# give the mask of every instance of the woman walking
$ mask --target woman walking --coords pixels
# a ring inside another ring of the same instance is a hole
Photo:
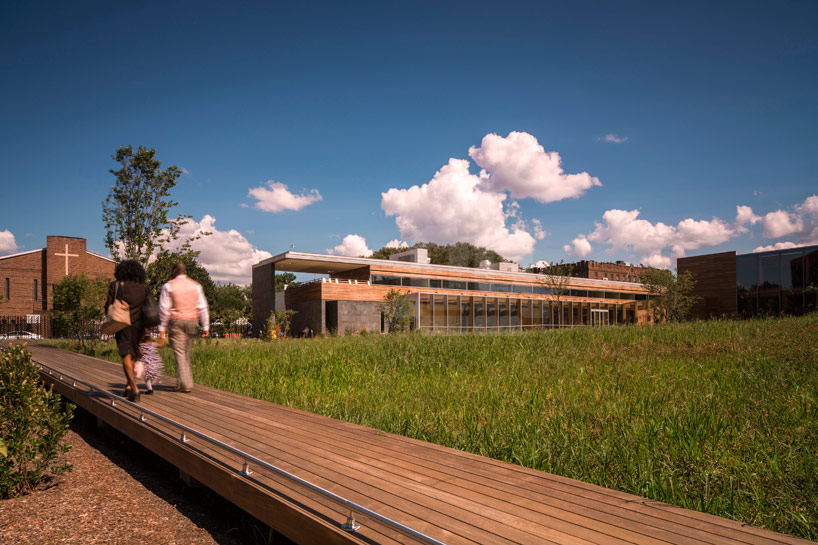
[[[143,318],[143,305],[148,295],[149,287],[145,282],[146,274],[142,265],[134,260],[127,260],[119,262],[114,270],[115,281],[111,283],[105,306],[106,313],[115,298],[124,301],[129,305],[130,315],[130,325],[119,331],[114,335],[122,362],[127,385],[123,396],[130,401],[140,401],[140,396],[134,373],[134,362],[139,358],[139,344],[144,331]]]

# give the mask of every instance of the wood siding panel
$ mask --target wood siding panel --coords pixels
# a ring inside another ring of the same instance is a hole
[[[678,259],[677,266],[679,273],[690,272],[696,281],[692,294],[700,299],[692,309],[692,316],[703,319],[722,316],[735,316],[737,312],[736,277],[736,252],[733,251]]]

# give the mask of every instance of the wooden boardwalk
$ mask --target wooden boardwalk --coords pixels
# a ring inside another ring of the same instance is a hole
[[[170,392],[174,379],[166,379],[154,396],[143,396],[137,407],[154,412],[255,457],[334,494],[446,544],[538,544],[542,543],[667,544],[762,544],[809,543],[793,537],[534,470],[197,385],[192,395]],[[117,394],[123,387],[122,366],[61,350],[34,345],[28,347],[36,361],[58,370],[52,374],[41,368],[41,374],[59,393],[169,461],[184,472],[296,542],[306,544],[343,543],[376,544],[423,543],[362,512],[353,513],[361,528],[352,533],[342,529],[350,509],[251,461],[252,475],[242,475],[245,459],[187,432],[188,442],[182,442],[180,429],[125,403],[116,402],[78,382],[75,386],[67,374]]]

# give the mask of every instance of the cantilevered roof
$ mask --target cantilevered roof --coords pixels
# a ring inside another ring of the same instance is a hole
[[[369,258],[341,256],[288,251],[272,257],[255,264],[253,268],[270,265],[274,265],[276,271],[283,272],[323,274],[337,274],[367,266],[406,268],[413,268],[427,272],[431,270],[457,272],[462,273],[466,271],[475,277],[484,276],[490,277],[500,274],[504,276],[517,277],[521,279],[529,279],[533,276],[540,276],[525,272],[499,271],[495,269],[484,269],[445,265],[386,260]],[[600,284],[625,286],[630,287],[641,286],[640,283],[599,280],[576,277],[572,277],[570,281],[574,284]]]

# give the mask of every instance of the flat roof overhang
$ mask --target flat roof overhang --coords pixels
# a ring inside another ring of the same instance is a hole
[[[509,272],[490,269],[467,268],[447,265],[424,264],[411,262],[383,260],[379,259],[330,255],[288,251],[272,257],[255,264],[253,268],[265,266],[272,264],[276,271],[299,273],[328,274],[337,274],[373,265],[382,268],[394,267],[403,269],[410,268],[415,268],[426,273],[430,270],[449,271],[462,273],[466,271],[474,277],[500,275],[530,280],[533,274],[524,272]],[[607,281],[577,277],[571,277],[571,283],[577,285],[587,284],[597,286],[601,284],[612,287],[643,288],[642,284],[638,283],[614,281]]]

